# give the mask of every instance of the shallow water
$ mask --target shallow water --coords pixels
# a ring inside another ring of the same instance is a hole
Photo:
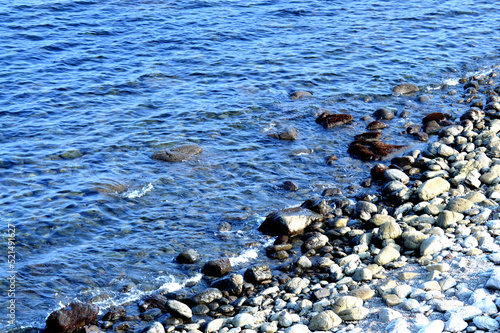
[[[349,186],[366,178],[370,165],[350,158],[346,149],[355,134],[362,133],[366,124],[360,119],[381,107],[397,112],[410,111],[410,118],[395,118],[384,133],[386,142],[416,144],[411,138],[398,134],[409,121],[419,122],[422,116],[435,110],[460,114],[459,107],[452,107],[462,93],[458,78],[487,71],[499,63],[498,4],[490,1],[354,1],[346,4],[339,1],[209,1],[15,1],[0,6],[0,128],[0,204],[2,225],[16,225],[16,279],[17,325],[42,327],[47,314],[74,299],[87,300],[99,295],[107,300],[98,304],[104,308],[113,302],[137,298],[144,292],[181,287],[188,279],[198,279],[199,265],[191,267],[177,265],[172,258],[185,249],[196,246],[205,261],[225,256],[254,261],[266,240],[256,230],[263,217],[273,210],[294,205],[320,193],[324,187],[341,187],[349,194]],[[150,159],[154,152],[185,143],[198,143],[205,151],[186,163],[167,163]],[[337,112],[344,109],[355,117],[354,124],[326,131],[313,120],[319,108]],[[422,93],[434,97],[424,103],[416,102],[416,96],[392,96],[391,87],[404,82],[418,84]],[[266,135],[284,125],[299,129],[299,140],[292,142],[275,140]],[[291,101],[288,94],[299,89],[313,92],[313,98]],[[301,190],[289,193],[279,188],[285,179],[297,182]],[[222,222],[230,222],[233,230],[223,233],[217,231]],[[333,154],[339,158],[334,165],[327,165],[324,158]],[[134,283],[131,292],[121,293],[122,285]],[[2,292],[0,303],[4,309],[10,299]],[[261,245],[253,248],[244,245],[256,241]],[[7,272],[0,270],[4,287]],[[11,328],[2,320],[0,329]]]

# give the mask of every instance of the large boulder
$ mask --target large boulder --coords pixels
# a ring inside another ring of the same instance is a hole
[[[229,258],[220,258],[222,259],[214,260],[210,261],[205,264],[202,269],[202,273],[209,276],[220,277],[225,275],[230,272],[232,267]]]
[[[84,303],[74,302],[59,310],[52,312],[46,320],[46,333],[71,333],[82,327],[93,323],[96,321],[99,311],[99,307],[96,305],[88,303]]]
[[[259,226],[258,230],[265,234],[274,236],[285,235],[294,235],[303,233],[306,227],[315,222],[322,220],[323,216],[302,207],[294,207],[292,208],[284,209],[270,214],[266,217],[265,221]]]
[[[259,284],[265,281],[268,281],[272,279],[272,273],[268,264],[263,264],[265,265],[255,265],[247,269],[244,274],[245,280],[253,284]]]

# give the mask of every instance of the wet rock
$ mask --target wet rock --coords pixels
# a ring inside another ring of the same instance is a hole
[[[367,125],[366,129],[369,130],[376,130],[383,129],[388,127],[388,125],[382,122],[378,121],[373,121]]]
[[[316,213],[323,215],[325,215],[333,211],[333,209],[331,205],[324,199],[320,198],[318,199],[309,199],[304,202],[301,206],[302,207],[310,210]]]
[[[428,142],[429,138],[428,134],[424,132],[419,132],[414,134],[415,139],[420,141],[423,142]]]
[[[265,265],[256,265],[251,267],[246,270],[244,274],[245,280],[251,283],[255,284],[259,284],[265,281],[271,280],[272,278],[272,273],[268,264],[263,264]]]
[[[377,141],[381,139],[382,135],[382,133],[380,132],[367,132],[355,136],[355,140],[360,141],[360,140],[371,141]]]
[[[104,315],[101,320],[104,321],[115,321],[126,315],[126,311],[124,307],[122,306],[112,306]]]
[[[156,152],[152,157],[153,159],[165,161],[170,162],[177,162],[186,161],[190,159],[195,155],[199,154],[203,151],[200,145],[194,144],[187,144],[172,148],[168,150]]]
[[[316,122],[320,124],[325,128],[329,129],[330,128],[336,127],[347,124],[353,121],[353,116],[348,114],[332,114],[328,112],[327,112],[320,114],[318,118],[317,117]]]
[[[181,302],[174,300],[168,300],[165,307],[170,314],[175,317],[179,317],[187,319],[191,319],[193,315],[192,310],[185,304]]]
[[[300,188],[299,187],[295,182],[288,180],[283,183],[283,188],[288,191],[296,191]]]
[[[349,146],[348,152],[364,161],[374,161],[381,160],[389,155],[397,152],[406,148],[408,146],[400,145],[394,145],[382,142],[382,141],[365,141],[356,141],[352,142]]]
[[[161,316],[163,311],[158,308],[152,308],[140,314],[140,318],[145,321],[151,321]]]
[[[214,301],[221,299],[223,296],[220,290],[216,288],[209,288],[205,290],[194,296],[193,300],[195,303],[204,304],[208,304]]]
[[[424,123],[422,124],[426,124],[432,121],[435,121],[436,123],[440,123],[439,122],[446,119],[446,117],[443,113],[439,112],[434,112],[436,113],[432,113],[423,118],[422,122]]]
[[[99,307],[96,305],[88,303],[80,303],[74,302],[59,310],[52,312],[46,320],[46,333],[58,333],[62,332],[66,333],[70,333],[86,325],[92,324],[96,321],[99,311]]]
[[[276,236],[283,235],[294,235],[302,233],[306,227],[315,222],[322,220],[322,215],[317,214],[308,209],[300,207],[291,208],[285,209],[269,214],[263,223],[259,226],[258,230],[265,234]]]
[[[399,84],[393,88],[393,93],[396,94],[405,94],[414,93],[419,91],[419,89],[416,85],[410,84]]]
[[[390,111],[383,108],[376,110],[373,114],[374,118],[378,120],[390,120],[394,118],[394,113]]]
[[[423,127],[423,132],[429,135],[438,134],[442,129],[442,127],[435,121],[428,121]]]
[[[409,134],[415,134],[419,132],[420,132],[421,128],[420,125],[415,124],[411,124],[406,128],[406,132]]]
[[[294,100],[301,99],[306,97],[310,97],[313,95],[309,92],[305,91],[294,91],[290,96],[291,99]]]
[[[163,310],[165,309],[165,304],[167,300],[168,299],[164,297],[159,295],[148,295],[139,302],[139,310],[142,312],[152,308],[157,308]]]
[[[165,333],[165,330],[162,324],[158,322],[155,322],[145,330],[144,329],[144,333]]]
[[[289,127],[277,133],[273,133],[269,134],[270,137],[278,139],[283,140],[293,141],[298,139],[298,133],[297,129],[292,127]]]
[[[205,264],[202,269],[202,273],[206,275],[211,276],[219,277],[223,276],[231,271],[231,264],[229,258],[220,258],[222,259],[214,260],[210,261]]]
[[[194,249],[189,249],[185,251],[178,255],[176,259],[179,263],[190,264],[197,262],[201,257],[198,251]]]

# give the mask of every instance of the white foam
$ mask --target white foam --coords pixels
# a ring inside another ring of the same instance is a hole
[[[140,190],[128,191],[124,194],[124,197],[131,199],[138,198],[143,196],[154,188],[152,183],[148,183],[148,184],[141,188]]]
[[[258,248],[250,248],[238,256],[229,258],[232,267],[233,266],[237,266],[247,262],[253,259],[259,258],[258,257],[258,251],[260,247]],[[274,242],[274,238],[269,238],[262,246],[262,247],[266,247],[270,245]]]
[[[175,277],[169,275],[166,277],[168,281],[163,284],[159,289],[160,291],[164,291],[171,292],[179,290],[185,287],[186,283],[191,282],[199,282],[203,276],[200,272],[198,274],[192,277],[185,280],[181,283],[178,282]]]

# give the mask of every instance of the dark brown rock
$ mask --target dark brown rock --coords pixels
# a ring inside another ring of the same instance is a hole
[[[423,118],[422,122],[425,124],[431,121],[439,122],[447,118],[445,116],[443,113],[439,112],[435,112],[433,113],[432,113]]]
[[[327,188],[323,190],[322,196],[331,196],[342,195],[343,193],[342,189],[338,188]]]
[[[100,308],[96,305],[88,303],[80,303],[74,302],[59,310],[52,312],[46,320],[46,333],[71,333],[82,327],[96,322],[97,316]]]
[[[269,136],[274,138],[282,140],[293,141],[298,139],[298,130],[292,127],[288,127],[290,128],[287,128],[278,133],[275,133],[269,134]]]
[[[332,114],[328,112],[322,112],[316,120],[316,122],[320,124],[325,128],[331,128],[347,124],[353,121],[353,116],[348,114]]]
[[[290,191],[296,191],[300,188],[299,187],[295,182],[287,180],[287,181],[284,182],[283,187],[285,190]]]
[[[230,272],[232,268],[231,265],[229,258],[220,258],[222,259],[214,260],[210,261],[205,264],[202,269],[202,273],[209,276],[220,277],[225,275]]]
[[[403,145],[394,145],[382,142],[383,141],[374,141],[360,140],[352,142],[349,146],[348,152],[364,161],[374,161],[381,160],[391,154],[408,147]]]
[[[163,311],[165,310],[165,304],[167,300],[168,299],[164,297],[159,295],[149,295],[145,297],[139,302],[139,309],[142,313],[143,312],[149,309],[156,308],[157,308]]]
[[[361,134],[355,135],[355,140],[365,140],[369,141],[380,140],[382,137],[382,133],[380,132],[367,132]]]
[[[415,133],[414,136],[417,140],[424,142],[428,142],[429,138],[428,134],[423,132],[417,132],[419,133]]]
[[[382,122],[378,121],[373,121],[367,125],[366,129],[369,130],[376,130],[383,129],[388,127],[388,125]]]

